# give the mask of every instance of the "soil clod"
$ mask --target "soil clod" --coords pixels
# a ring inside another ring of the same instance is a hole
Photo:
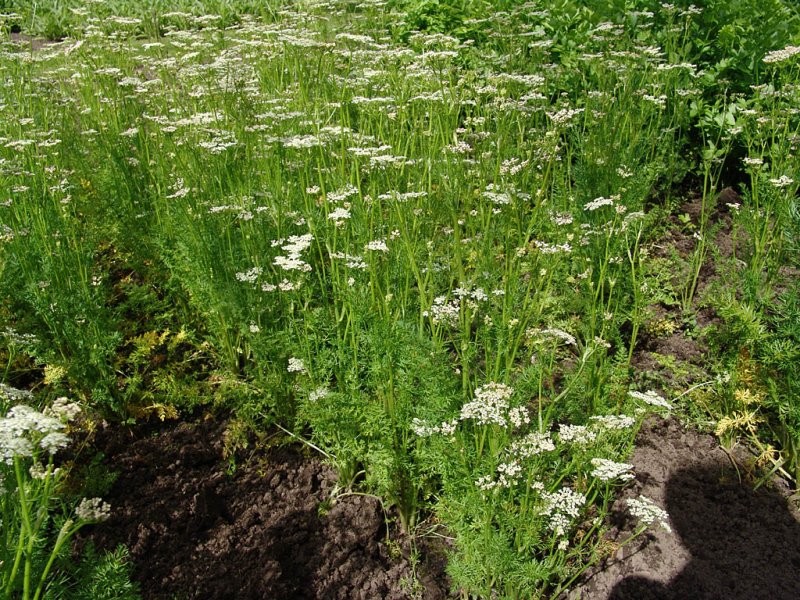
[[[365,599],[446,598],[446,578],[441,574],[422,573],[418,581],[408,557],[407,542],[387,529],[386,519],[379,502],[370,496],[344,495],[326,511],[320,509],[336,484],[334,472],[315,457],[309,458],[296,448],[276,448],[259,452],[229,475],[222,454],[223,421],[207,420],[156,429],[117,430],[98,442],[110,467],[120,473],[107,499],[112,505],[112,519],[94,528],[88,536],[101,550],[125,543],[134,563],[134,578],[139,581],[144,599],[325,599]]]

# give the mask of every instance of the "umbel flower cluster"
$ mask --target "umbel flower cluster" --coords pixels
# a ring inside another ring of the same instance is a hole
[[[474,393],[474,400],[463,405],[460,416],[461,420],[473,419],[479,425],[495,424],[503,427],[507,425],[507,414],[509,407],[509,400],[514,392],[512,387],[499,383],[491,382],[477,388]]]
[[[31,458],[42,450],[52,455],[69,444],[69,439],[64,432],[67,419],[61,419],[56,416],[56,404],[52,408],[49,415],[38,411],[27,405],[20,404],[11,408],[5,417],[0,420],[0,458],[6,465],[12,465],[15,457]],[[64,411],[70,411],[59,413],[64,415],[75,414],[71,405],[62,403],[59,407],[64,406]]]
[[[110,505],[99,498],[83,498],[75,511],[76,517],[80,520],[88,522],[99,522],[104,521],[110,518]]]
[[[569,488],[564,487],[554,492],[542,492],[542,497],[544,501],[544,514],[548,517],[550,529],[559,537],[564,536],[571,525],[572,520],[576,519],[580,514],[581,508],[586,504],[586,496]]]
[[[6,416],[0,419],[0,461],[9,466],[13,465],[15,460],[23,460],[32,459],[33,463],[28,472],[33,479],[43,479],[58,476],[62,469],[53,469],[51,464],[45,468],[40,459],[43,453],[50,458],[69,444],[69,438],[65,432],[68,423],[76,418],[81,411],[80,406],[64,397],[59,397],[45,410],[39,411],[26,404],[18,404],[10,408]],[[76,515],[80,522],[96,522],[106,520],[110,515],[110,506],[99,498],[84,498],[76,510]],[[31,395],[4,385],[0,392],[6,399],[32,399]],[[5,488],[0,480],[0,493],[5,493]]]
[[[588,425],[560,424],[555,438],[551,432],[527,432],[508,444],[494,473],[478,477],[474,482],[476,487],[484,492],[495,493],[500,490],[514,487],[526,479],[529,469],[526,460],[539,455],[556,451],[559,446],[572,446],[581,451],[592,445],[603,433],[626,429],[635,425],[635,418],[625,415],[594,415]],[[515,390],[506,384],[490,382],[475,389],[473,400],[463,405],[458,416],[439,425],[430,425],[419,419],[413,419],[412,428],[418,436],[425,437],[437,434],[452,436],[461,421],[472,421],[478,425],[488,425],[518,429],[531,421],[528,409],[523,406],[512,407],[510,402]],[[564,551],[569,545],[569,531],[589,500],[586,495],[565,485],[549,492],[543,480],[537,479],[530,483],[530,488],[540,499],[538,512],[546,521],[547,529],[559,539],[558,548]],[[604,483],[619,482],[623,483],[634,479],[633,465],[595,456],[590,462],[592,469],[586,474]],[[658,521],[668,530],[667,513],[643,497],[628,502],[631,513],[648,526]],[[662,407],[668,403],[654,392],[631,392],[631,397]]]
[[[26,458],[37,457],[42,450],[51,456],[68,445],[69,439],[65,432],[67,423],[77,417],[81,410],[79,405],[70,401],[65,397],[59,397],[41,413],[27,404],[19,403],[11,407],[5,417],[0,420],[0,461],[11,466],[15,458]],[[0,383],[0,397],[11,403],[33,400],[32,394]]]
[[[669,532],[673,531],[669,524],[669,516],[667,512],[659,507],[650,499],[644,496],[637,498],[630,498],[626,501],[631,514],[639,519],[648,526],[656,523],[660,524],[662,528]]]
[[[421,437],[426,437],[436,434],[453,435],[459,421],[473,420],[479,425],[486,425],[493,424],[505,427],[510,420],[515,426],[530,421],[523,406],[509,410],[509,402],[514,390],[510,386],[494,382],[490,382],[477,388],[474,393],[474,399],[462,406],[459,417],[436,426],[429,425],[417,418],[413,419],[411,426],[414,433]]]

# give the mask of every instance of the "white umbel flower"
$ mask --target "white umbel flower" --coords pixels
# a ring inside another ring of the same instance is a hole
[[[581,508],[586,504],[586,497],[578,492],[566,487],[554,492],[542,492],[542,497],[544,501],[543,514],[549,517],[549,522],[550,528],[557,536],[564,536],[572,520],[577,518],[580,514]]]
[[[0,419],[0,461],[12,465],[15,457],[32,457],[36,452],[37,447],[51,454],[66,446],[69,441],[63,430],[65,426],[60,419],[42,413],[27,405],[21,404],[11,408],[5,418]]]
[[[583,446],[587,445],[595,441],[597,434],[586,426],[562,424],[559,427],[559,438],[562,443],[572,443]]]
[[[659,507],[650,499],[644,496],[637,498],[631,498],[627,500],[628,508],[632,515],[638,518],[645,524],[650,525],[657,522],[666,530],[670,532],[673,531],[668,523],[669,517],[668,513]]]
[[[109,504],[105,502],[100,498],[92,498],[90,499],[84,498],[77,507],[75,512],[78,519],[87,522],[99,522],[107,520],[110,516],[110,512],[111,508]]]
[[[784,48],[767,53],[763,58],[763,62],[768,64],[781,62],[787,60],[800,52],[800,46],[793,46],[789,45]]]
[[[607,459],[599,458],[593,458],[590,463],[596,468],[591,472],[591,476],[606,482],[618,479],[622,481],[628,481],[634,479],[634,475],[632,471],[633,465],[622,463],[618,463]]]
[[[597,415],[590,418],[600,429],[611,430],[621,430],[626,429],[635,425],[636,421],[634,418],[626,415]]]
[[[672,409],[672,406],[662,397],[652,390],[647,392],[629,391],[628,394],[632,398],[640,400],[651,405],[668,409]]]
[[[295,357],[291,357],[288,361],[287,371],[291,373],[294,372],[302,373],[306,372],[306,368],[303,360]]]
[[[460,416],[461,420],[474,419],[478,425],[496,424],[502,426],[506,426],[507,422],[506,414],[509,407],[509,400],[514,390],[505,384],[490,382],[476,389],[474,393],[474,400],[463,405]]]
[[[388,252],[389,249],[385,241],[381,240],[375,240],[370,242],[365,246],[365,250],[370,251],[384,252]]]
[[[531,432],[511,444],[509,453],[522,459],[528,458],[546,452],[555,450],[555,445],[551,438],[549,433]]]

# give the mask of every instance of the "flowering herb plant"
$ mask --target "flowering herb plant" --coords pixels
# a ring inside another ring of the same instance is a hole
[[[91,408],[118,419],[177,416],[177,407],[206,402],[232,411],[255,428],[279,427],[325,456],[340,474],[336,493],[376,494],[408,534],[453,537],[449,568],[454,587],[466,596],[528,598],[564,589],[593,560],[613,495],[636,475],[627,459],[638,425],[647,412],[700,414],[729,445],[743,435],[759,446],[769,473],[800,474],[797,363],[800,249],[797,13],[784,0],[687,3],[654,2],[388,0],[216,1],[171,0],[169,10],[138,1],[67,3],[44,0],[0,15],[0,30],[69,36],[53,46],[0,39],[0,68],[7,84],[0,93],[0,320],[0,359],[6,361],[4,381],[44,365],[46,391],[55,398],[67,384]],[[4,591],[39,598],[65,541],[103,506],[87,500],[76,512],[59,506],[61,477],[52,454],[66,443],[67,428],[54,407],[39,413],[25,395],[3,387],[2,468]],[[643,499],[630,505],[644,525],[667,518]],[[690,366],[669,352],[682,345],[701,346]],[[63,532],[39,559],[46,530]]]
[[[25,600],[37,600],[45,594],[56,561],[67,548],[67,542],[84,525],[105,520],[110,516],[110,506],[99,498],[84,498],[71,512],[60,500],[64,471],[55,465],[54,457],[56,452],[70,444],[66,432],[68,423],[78,415],[81,407],[61,396],[41,413],[27,404],[14,404],[0,420],[0,517],[4,529],[0,541],[0,584],[6,597],[19,597]],[[29,395],[4,385],[2,391],[6,405],[11,398],[34,399]],[[56,529],[55,539],[51,539],[51,529]]]

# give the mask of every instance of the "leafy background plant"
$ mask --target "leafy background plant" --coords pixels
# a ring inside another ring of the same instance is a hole
[[[0,99],[0,180],[8,198],[0,206],[4,380],[34,387],[49,397],[72,392],[100,415],[119,420],[171,418],[205,404],[225,408],[253,428],[278,427],[322,452],[339,470],[339,493],[375,493],[412,537],[435,518],[456,538],[450,565],[455,587],[469,594],[521,597],[556,592],[592,562],[602,520],[618,487],[593,476],[592,459],[625,460],[645,403],[669,404],[650,388],[681,399],[677,410],[707,417],[726,445],[744,437],[757,447],[764,469],[797,478],[800,431],[791,374],[796,362],[797,183],[796,8],[779,0],[664,4],[647,0],[592,3],[575,0],[541,3],[411,0],[387,2],[183,2],[157,3],[4,2],[3,31],[66,40],[50,47],[36,40],[5,42],[0,64],[9,82]],[[653,339],[674,335],[708,338],[716,352],[701,373],[707,382],[689,388],[636,368],[635,356]],[[461,411],[488,398],[507,385],[503,422],[477,423]],[[551,519],[557,498],[579,500],[557,536]],[[513,460],[530,433],[552,441],[555,448]],[[635,414],[633,422],[620,431],[596,431],[596,418]],[[713,332],[695,324],[705,308],[719,317]],[[568,426],[586,427],[591,441],[575,444]],[[725,256],[714,240],[729,233],[733,249]],[[121,555],[108,564],[109,577],[120,574]],[[711,265],[726,281],[707,282]]]

